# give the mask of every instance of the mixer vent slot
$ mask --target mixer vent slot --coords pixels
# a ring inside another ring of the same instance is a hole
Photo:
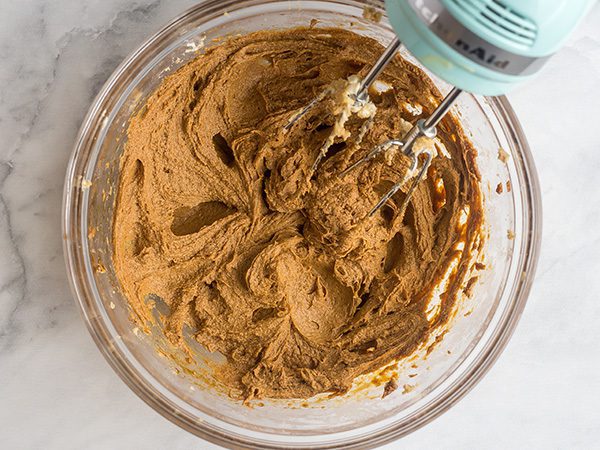
[[[537,27],[535,23],[517,11],[511,8],[501,0],[448,0],[490,31],[514,43],[522,46],[529,47],[533,45],[537,36]]]

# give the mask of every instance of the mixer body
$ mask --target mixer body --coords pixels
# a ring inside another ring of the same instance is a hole
[[[447,82],[463,90],[484,95],[501,95],[534,76],[547,60],[557,51],[593,4],[595,0],[386,0],[386,10],[395,32],[409,52],[432,72]]]

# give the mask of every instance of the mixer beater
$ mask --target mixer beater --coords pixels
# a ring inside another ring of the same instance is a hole
[[[425,148],[418,153],[413,152],[413,144],[420,137],[434,138],[437,134],[436,126],[446,114],[461,93],[461,89],[453,88],[431,115],[426,119],[421,119],[400,139],[391,139],[375,147],[364,157],[354,163],[340,174],[341,178],[354,169],[373,160],[381,154],[394,148],[400,148],[403,153],[411,159],[411,164],[406,176],[392,187],[380,200],[370,212],[368,216],[373,216],[389,199],[393,197],[408,180],[414,177],[413,183],[408,190],[401,209],[407,204],[418,185],[425,176],[433,158],[433,154]],[[355,93],[350,94],[354,103],[351,111],[359,111],[369,100],[368,91],[377,78],[393,58],[401,45],[400,39],[395,38],[388,46],[378,60],[373,66],[363,80],[359,83]],[[292,117],[283,129],[288,130],[320,102],[334,91],[329,88],[322,92]],[[334,130],[321,149],[312,167],[312,172],[316,171],[322,159],[333,142]],[[360,130],[356,143],[360,143],[370,126],[373,118],[369,117]],[[419,167],[421,154],[426,157]]]

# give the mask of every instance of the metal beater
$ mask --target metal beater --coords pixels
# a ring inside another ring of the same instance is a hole
[[[369,216],[373,215],[414,175],[414,180],[406,195],[401,209],[407,204],[418,185],[425,176],[432,160],[433,156],[427,149],[416,154],[413,150],[413,145],[418,138],[422,136],[433,138],[437,135],[436,125],[440,122],[462,91],[455,87],[444,99],[432,114],[426,119],[419,119],[404,137],[400,139],[391,139],[373,148],[366,156],[352,164],[339,175],[342,177],[357,167],[373,160],[381,154],[395,147],[400,148],[403,153],[411,159],[411,167],[406,176],[392,187],[380,200],[370,212]],[[368,90],[395,55],[397,51],[402,45],[399,39],[395,38],[389,45],[362,81],[354,99],[357,104],[365,104],[368,100]],[[325,90],[291,118],[284,128],[288,130],[320,102],[324,100],[331,91]],[[317,170],[319,164],[328,149],[323,147],[312,167],[313,171]],[[425,155],[424,161],[420,162],[420,155]]]

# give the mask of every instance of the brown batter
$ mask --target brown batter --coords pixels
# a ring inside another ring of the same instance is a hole
[[[440,138],[450,155],[435,157],[427,179],[420,184],[405,212],[398,209],[405,194],[400,193],[372,219],[366,215],[391,185],[403,177],[409,163],[398,153],[387,163],[381,158],[341,178],[337,174],[377,144],[401,134],[415,120],[404,104],[418,102],[427,114],[436,106],[440,96],[423,72],[398,57],[379,78],[394,88],[382,93],[371,92],[377,109],[375,124],[358,147],[352,146],[363,119],[352,117],[345,126],[352,137],[336,140],[316,174],[309,170],[334,123],[333,100],[325,101],[286,133],[281,130],[293,113],[332,83],[358,73],[363,76],[384,49],[374,41],[340,29],[301,29],[255,33],[222,43],[166,78],[131,122],[123,159],[114,230],[114,261],[118,276],[140,325],[153,320],[147,301],[161,297],[171,310],[164,322],[166,336],[184,349],[183,325],[193,328],[195,339],[211,351],[225,354],[228,362],[218,369],[218,378],[237,397],[306,398],[322,392],[346,392],[356,377],[413,352],[436,326],[446,322],[470,259],[467,251],[463,254],[444,298],[439,316],[428,322],[425,308],[433,288],[457,254],[456,244],[465,240],[467,250],[478,233],[481,208],[473,150],[456,123],[447,117],[440,127]],[[471,210],[465,227],[458,222],[466,205]]]

